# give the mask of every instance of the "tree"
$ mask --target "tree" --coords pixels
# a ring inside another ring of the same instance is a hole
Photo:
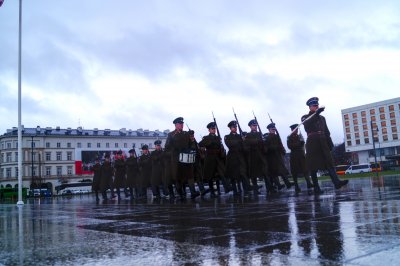
[[[334,146],[332,153],[335,165],[350,164],[351,160],[351,154],[345,151],[345,144],[344,142],[342,143]]]

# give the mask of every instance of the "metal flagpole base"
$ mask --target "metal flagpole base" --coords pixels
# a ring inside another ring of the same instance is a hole
[[[23,201],[19,201],[18,200],[17,205],[24,205],[24,202]]]

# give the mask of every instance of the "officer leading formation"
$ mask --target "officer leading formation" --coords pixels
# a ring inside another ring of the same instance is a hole
[[[168,134],[163,150],[161,139],[154,142],[155,150],[150,153],[147,145],[141,146],[142,154],[138,157],[134,148],[130,150],[128,158],[124,158],[120,150],[115,155],[115,160],[111,163],[109,154],[105,156],[105,160],[102,165],[97,159],[94,169],[93,189],[96,194],[96,201],[100,201],[99,192],[105,202],[109,199],[106,191],[111,190],[111,199],[121,200],[121,191],[130,199],[143,199],[151,196],[156,200],[163,198],[183,200],[187,198],[187,188],[191,199],[199,197],[217,197],[223,193],[231,193],[235,196],[260,195],[261,182],[264,181],[266,194],[275,194],[285,188],[289,190],[294,185],[296,194],[302,192],[298,180],[300,176],[304,177],[306,184],[306,188],[309,193],[322,194],[323,190],[319,186],[317,174],[318,170],[327,170],[335,188],[339,189],[347,184],[349,180],[340,180],[336,173],[331,152],[333,144],[325,117],[321,115],[325,108],[320,106],[318,97],[312,97],[305,103],[309,108],[309,112],[301,117],[301,124],[294,124],[289,127],[293,131],[287,138],[287,145],[290,150],[290,171],[293,178],[293,184],[288,178],[289,172],[284,163],[285,149],[275,123],[271,122],[267,127],[268,132],[263,134],[255,116],[248,124],[249,132],[243,132],[235,113],[235,120],[230,121],[227,126],[231,132],[222,138],[216,120],[206,124],[209,134],[203,137],[199,142],[194,138],[194,130],[184,131],[184,117],[179,117],[173,120],[175,129]],[[303,125],[307,135],[306,143],[299,130],[299,125]],[[228,149],[227,153],[224,144]]]

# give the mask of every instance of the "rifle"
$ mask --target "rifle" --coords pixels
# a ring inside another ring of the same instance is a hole
[[[243,132],[241,128],[236,114],[233,107],[232,108],[234,115],[235,119],[237,123],[240,135],[243,137]]]
[[[273,123],[274,123],[269,113],[267,113],[272,124]],[[279,137],[280,137],[280,135],[276,127],[275,128],[276,132]]]
[[[263,136],[260,126],[256,117],[254,113],[254,111],[252,111],[253,113],[254,118],[257,123],[258,129],[261,135],[262,138]]]
[[[217,135],[220,141],[221,149],[221,157],[223,157],[227,154],[226,153],[225,149],[222,143],[222,140],[218,126],[214,115],[212,111],[212,113],[213,119],[216,127],[217,133]]]

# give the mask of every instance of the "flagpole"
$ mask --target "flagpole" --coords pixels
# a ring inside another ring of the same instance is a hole
[[[24,205],[24,203],[22,199],[22,167],[22,136],[21,113],[21,49],[22,15],[22,0],[19,0],[19,27],[18,54],[18,200],[17,205]]]

